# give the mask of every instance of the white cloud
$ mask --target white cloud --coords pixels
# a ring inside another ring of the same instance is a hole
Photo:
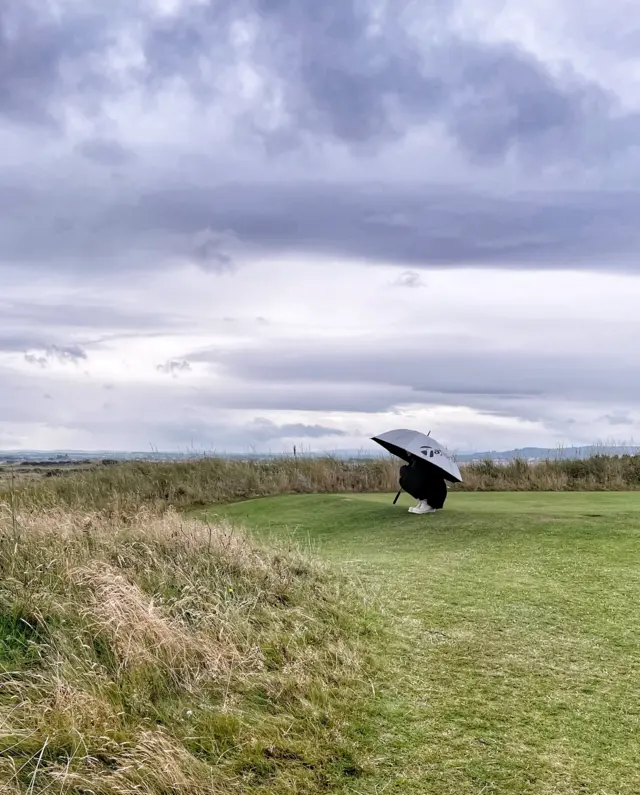
[[[596,273],[442,269],[429,271],[428,289],[396,290],[391,285],[398,272],[394,267],[321,260],[261,260],[241,266],[235,273],[210,274],[191,266],[162,270],[154,277],[126,278],[127,311],[154,308],[155,326],[135,329],[129,314],[124,327],[92,329],[91,314],[116,318],[123,309],[124,276],[113,279],[91,294],[91,311],[72,328],[65,324],[65,301],[71,309],[77,299],[78,281],[57,279],[50,291],[42,285],[37,298],[42,307],[55,300],[59,311],[38,327],[41,337],[58,341],[50,350],[84,351],[86,357],[70,366],[66,356],[49,356],[46,369],[32,365],[19,350],[0,352],[0,369],[5,390],[0,400],[4,431],[19,447],[184,448],[192,444],[203,449],[279,449],[280,443],[255,420],[302,435],[282,438],[281,444],[327,449],[369,446],[368,437],[389,427],[406,426],[430,430],[455,449],[587,442],[621,433],[617,418],[623,411],[640,418],[640,404],[623,381],[609,383],[604,392],[597,383],[611,374],[597,369],[609,361],[632,372],[640,323],[636,309],[640,295],[640,277]],[[567,380],[567,373],[553,373],[555,357],[591,363],[592,381],[575,371],[586,387],[563,395],[553,391],[553,382]],[[446,371],[466,360],[476,379],[486,365],[494,381],[488,381],[489,395],[474,394],[471,371]],[[16,310],[11,317],[12,340],[33,328]],[[25,300],[25,286],[15,282],[3,297],[11,307]],[[463,386],[438,397],[443,377]],[[440,371],[423,370],[426,356],[438,355]],[[539,369],[526,379],[524,396],[522,378],[533,366]],[[629,438],[636,427],[627,423],[622,429]],[[323,436],[316,426],[341,433]],[[297,361],[311,368],[297,373]],[[315,361],[324,369],[314,374]]]

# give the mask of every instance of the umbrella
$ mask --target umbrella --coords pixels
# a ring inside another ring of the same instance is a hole
[[[371,438],[392,454],[408,462],[414,457],[421,461],[428,467],[434,466],[444,478],[452,482],[462,482],[462,477],[459,469],[455,461],[433,437],[416,431],[405,429],[395,429]]]

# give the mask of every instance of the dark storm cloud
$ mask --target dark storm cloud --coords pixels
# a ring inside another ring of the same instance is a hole
[[[237,119],[264,137],[299,142],[306,133],[368,148],[402,136],[416,123],[442,123],[457,145],[474,159],[502,159],[512,148],[551,158],[585,158],[592,144],[584,129],[591,124],[610,127],[611,146],[624,149],[634,145],[638,124],[636,117],[616,112],[614,99],[605,89],[574,74],[555,74],[532,54],[509,42],[492,43],[463,37],[450,26],[448,11],[457,5],[453,0],[425,3],[418,12],[412,3],[376,3],[359,0],[286,0],[222,0],[184,4],[176,16],[160,17],[121,2],[112,3],[102,12],[90,10],[89,4],[63,4],[57,14],[41,3],[6,0],[0,15],[1,53],[0,110],[29,122],[49,118],[60,104],[91,101],[99,111],[101,99],[135,84],[152,93],[175,77],[182,78],[199,98],[214,102],[222,91],[217,82],[221,69],[238,62],[237,23],[254,26],[255,38],[244,54],[283,96],[285,120],[279,125],[263,124],[266,96],[247,118],[244,110]],[[110,59],[113,50],[135,29],[141,29],[145,66],[128,67],[117,79]],[[117,144],[85,143],[86,153],[109,159],[122,153]],[[409,32],[417,27],[422,35]]]
[[[182,257],[212,271],[227,271],[236,260],[235,237],[251,253],[314,253],[389,262],[411,267],[464,264],[549,267],[577,263],[582,267],[637,268],[639,192],[562,192],[481,195],[465,189],[412,188],[386,176],[376,183],[376,160],[365,160],[424,124],[443,129],[467,159],[497,166],[516,153],[527,185],[542,166],[602,169],[635,146],[640,128],[637,115],[620,108],[608,90],[565,69],[560,73],[513,43],[480,41],[454,30],[449,14],[458,4],[452,0],[419,4],[407,2],[374,3],[361,0],[228,0],[184,4],[175,16],[155,16],[147,5],[114,0],[97,11],[88,3],[61,2],[57,8],[34,0],[4,0],[0,10],[0,117],[27,124],[55,123],[63,130],[65,109],[80,108],[84,116],[99,118],[103,102],[132,87],[148,97],[184,84],[195,98],[235,122],[238,136],[216,146],[216,161],[196,175],[168,180],[158,162],[148,178],[135,151],[97,129],[58,167],[31,174],[27,168],[0,180],[0,240],[4,260],[78,270],[155,267]],[[260,181],[229,180],[224,160],[249,140],[273,153],[289,147],[307,152],[324,184],[300,181],[276,153],[262,158]],[[232,104],[219,77],[247,59],[269,85],[248,110]],[[334,141],[359,150],[360,164],[371,163],[367,184],[346,178],[320,145]],[[431,153],[426,146],[412,150],[413,162],[398,162],[397,174],[429,181]],[[138,34],[145,62],[115,69],[115,52]],[[105,183],[83,188],[74,166],[87,160],[105,166]],[[207,155],[209,130],[203,123],[182,155]],[[115,200],[108,172],[112,167],[127,170]],[[238,50],[238,22],[254,30],[255,38]],[[267,110],[282,99],[280,121]]]
[[[64,103],[72,101],[88,112],[97,111],[103,96],[112,89],[104,65],[99,62],[112,41],[113,30],[109,22],[109,14],[91,10],[89,5],[54,9],[53,4],[39,0],[3,0],[0,10],[0,117],[17,122],[58,126],[61,122],[61,113]],[[119,7],[116,1],[112,9]]]
[[[61,270],[124,269],[159,267],[181,256],[215,273],[229,270],[238,256],[269,253],[273,255],[312,252],[320,255],[361,259],[417,268],[432,266],[475,266],[560,268],[575,264],[583,269],[638,270],[640,191],[524,192],[505,197],[466,190],[438,190],[389,184],[384,187],[339,183],[298,185],[235,184],[209,188],[159,189],[138,196],[123,190],[118,205],[96,211],[90,218],[83,219],[84,207],[93,200],[78,194],[67,203],[67,216],[47,216],[48,199],[35,196],[30,209],[40,221],[28,223],[11,202],[0,224],[4,260],[53,263]],[[404,223],[396,222],[400,212]]]
[[[570,399],[578,401],[635,401],[640,390],[640,373],[629,365],[628,355],[606,355],[599,351],[580,350],[570,353],[547,351],[541,352],[483,349],[471,345],[463,350],[447,349],[446,344],[431,345],[429,339],[407,335],[404,339],[389,343],[372,341],[367,347],[352,344],[336,345],[330,350],[314,345],[299,346],[294,344],[268,348],[262,346],[229,355],[216,352],[211,354],[212,359],[224,364],[229,376],[250,383],[278,384],[284,393],[290,387],[318,385],[357,386],[362,396],[362,388],[386,386],[397,391],[397,404],[404,402],[439,402],[494,407],[502,400],[512,404],[520,400]]]
[[[463,190],[434,191],[430,189],[395,186],[349,186],[338,183],[320,185],[311,183],[292,186],[260,185],[226,185],[218,189],[189,190],[149,194],[114,217],[121,229],[162,227],[180,236],[203,226],[233,230],[246,244],[275,252],[315,251],[321,254],[356,257],[416,265],[469,263],[507,265],[518,262],[550,266],[594,254],[634,255],[640,242],[640,229],[636,221],[640,205],[640,193],[596,193],[574,194],[559,192],[552,196],[523,193],[505,198],[483,195]],[[384,221],[399,213],[405,218],[403,225]]]
[[[296,141],[303,132],[334,138],[360,147],[402,136],[411,124],[436,120],[444,124],[459,146],[474,158],[491,159],[504,156],[512,147],[540,147],[566,156],[577,143],[576,133],[592,114],[606,119],[611,100],[603,89],[576,76],[559,78],[531,54],[507,43],[489,43],[465,39],[449,28],[448,12],[456,2],[422,3],[421,14],[412,14],[411,3],[379,3],[345,0],[269,2],[265,0],[219,1],[192,5],[177,22],[167,21],[151,30],[145,47],[150,78],[182,76],[199,92],[207,87],[202,68],[203,59],[216,63],[221,57],[221,33],[239,19],[260,19],[251,55],[262,70],[278,81],[285,101],[286,121],[278,128],[262,128],[262,136]],[[419,23],[424,38],[411,35],[410,27]],[[260,118],[252,118],[253,129],[260,130]]]

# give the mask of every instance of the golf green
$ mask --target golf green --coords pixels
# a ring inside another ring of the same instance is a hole
[[[593,795],[640,793],[640,493],[532,493],[476,494],[452,492],[442,513],[418,516],[406,512],[412,501],[405,496],[393,507],[393,495],[301,495],[253,500],[207,510],[208,520],[227,519],[258,534],[293,538],[316,554],[328,558],[358,580],[393,627],[394,640],[375,652],[385,660],[386,675],[372,686],[381,702],[373,758],[373,775],[352,791],[365,793],[579,793]]]

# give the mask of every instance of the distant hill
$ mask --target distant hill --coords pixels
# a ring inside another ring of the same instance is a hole
[[[616,456],[627,454],[635,455],[640,452],[640,446],[619,446],[591,445],[585,446],[557,448],[528,447],[503,451],[490,451],[456,454],[456,458],[458,462],[466,463],[490,459],[496,461],[509,461],[517,459],[528,461],[537,461],[549,459],[584,459],[598,454]]]
[[[63,465],[76,462],[123,461],[129,460],[150,461],[170,461],[191,460],[204,457],[218,457],[241,460],[264,460],[283,456],[285,453],[261,453],[187,452],[91,451],[59,450],[53,451],[27,450],[25,451],[0,451],[0,465],[36,464],[45,464]],[[559,448],[528,447],[502,451],[461,452],[454,455],[459,463],[467,463],[489,459],[499,462],[507,462],[516,459],[521,459],[532,462],[548,459],[583,459],[597,454],[618,455],[640,453],[640,446],[625,446],[590,445]],[[381,451],[356,449],[316,452],[302,451],[297,454],[301,457],[316,457],[328,455],[349,460],[374,458],[386,454]]]

